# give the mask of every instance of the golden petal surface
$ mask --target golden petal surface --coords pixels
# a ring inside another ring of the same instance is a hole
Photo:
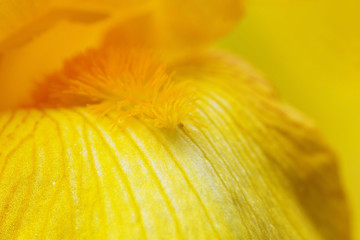
[[[176,72],[175,78],[191,80],[198,89],[199,103],[198,112],[204,126],[188,126],[174,130],[158,129],[136,120],[123,127],[109,131],[114,119],[111,115],[98,119],[82,108],[63,109],[21,110],[0,113],[0,235],[5,239],[310,239],[349,239],[349,230],[347,206],[340,182],[335,158],[311,122],[280,101],[269,85],[248,65],[233,57],[217,53],[207,53],[172,65]]]

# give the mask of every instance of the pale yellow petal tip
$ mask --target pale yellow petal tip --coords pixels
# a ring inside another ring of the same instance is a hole
[[[172,78],[173,74],[168,72],[166,65],[154,52],[145,48],[126,46],[120,48],[108,46],[102,48],[89,50],[67,61],[62,70],[51,75],[38,85],[33,95],[35,101],[27,107],[63,107],[88,105],[92,112],[100,117],[113,112],[116,116],[115,124],[122,123],[134,117],[150,123],[159,128],[172,128],[189,123],[195,123],[193,114],[196,107],[196,96],[195,91],[187,81],[175,82]]]

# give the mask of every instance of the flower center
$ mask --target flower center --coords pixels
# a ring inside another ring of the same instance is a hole
[[[67,61],[62,70],[49,75],[35,90],[33,96],[34,101],[31,107],[64,107],[88,105],[93,112],[101,116],[115,112],[117,116],[116,123],[135,117],[148,122],[159,128],[174,128],[187,122],[192,122],[192,114],[196,108],[195,103],[196,99],[194,90],[186,82],[175,82],[167,71],[166,64],[152,51],[147,49],[127,47],[122,48],[105,46],[99,49],[92,49]]]

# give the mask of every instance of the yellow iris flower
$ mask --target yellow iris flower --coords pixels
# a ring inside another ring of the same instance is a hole
[[[347,204],[339,178],[336,159],[312,123],[279,99],[269,83],[250,66],[236,57],[220,51],[205,49],[206,45],[229,31],[244,11],[241,2],[234,0],[156,0],[116,1],[112,0],[40,1],[3,1],[0,10],[0,95],[1,103],[0,132],[0,239],[315,239],[350,239],[350,234]]]

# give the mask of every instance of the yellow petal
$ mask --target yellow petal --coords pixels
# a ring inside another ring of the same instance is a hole
[[[355,183],[360,183],[360,151],[358,137],[360,133],[360,24],[360,0],[347,0],[343,1],[333,0],[306,1],[278,0],[278,4],[266,3],[270,0],[253,0],[249,2],[247,14],[242,23],[222,44],[226,48],[240,53],[260,67],[271,78],[281,94],[289,102],[297,106],[311,116],[318,122],[340,159],[340,167],[349,199],[353,220],[354,239],[360,239],[360,187]]]
[[[198,111],[202,116],[204,127],[187,126],[187,132],[180,127],[175,130],[160,130],[135,119],[124,129],[108,130],[113,121],[111,115],[98,120],[81,108],[50,110],[20,110],[12,112],[3,112],[0,117],[0,235],[5,239],[219,239],[349,239],[348,213],[334,157],[311,123],[289,107],[278,100],[270,86],[249,67],[237,59],[220,54],[206,54],[172,66],[178,71],[174,78],[191,80],[198,89],[200,101]]]

